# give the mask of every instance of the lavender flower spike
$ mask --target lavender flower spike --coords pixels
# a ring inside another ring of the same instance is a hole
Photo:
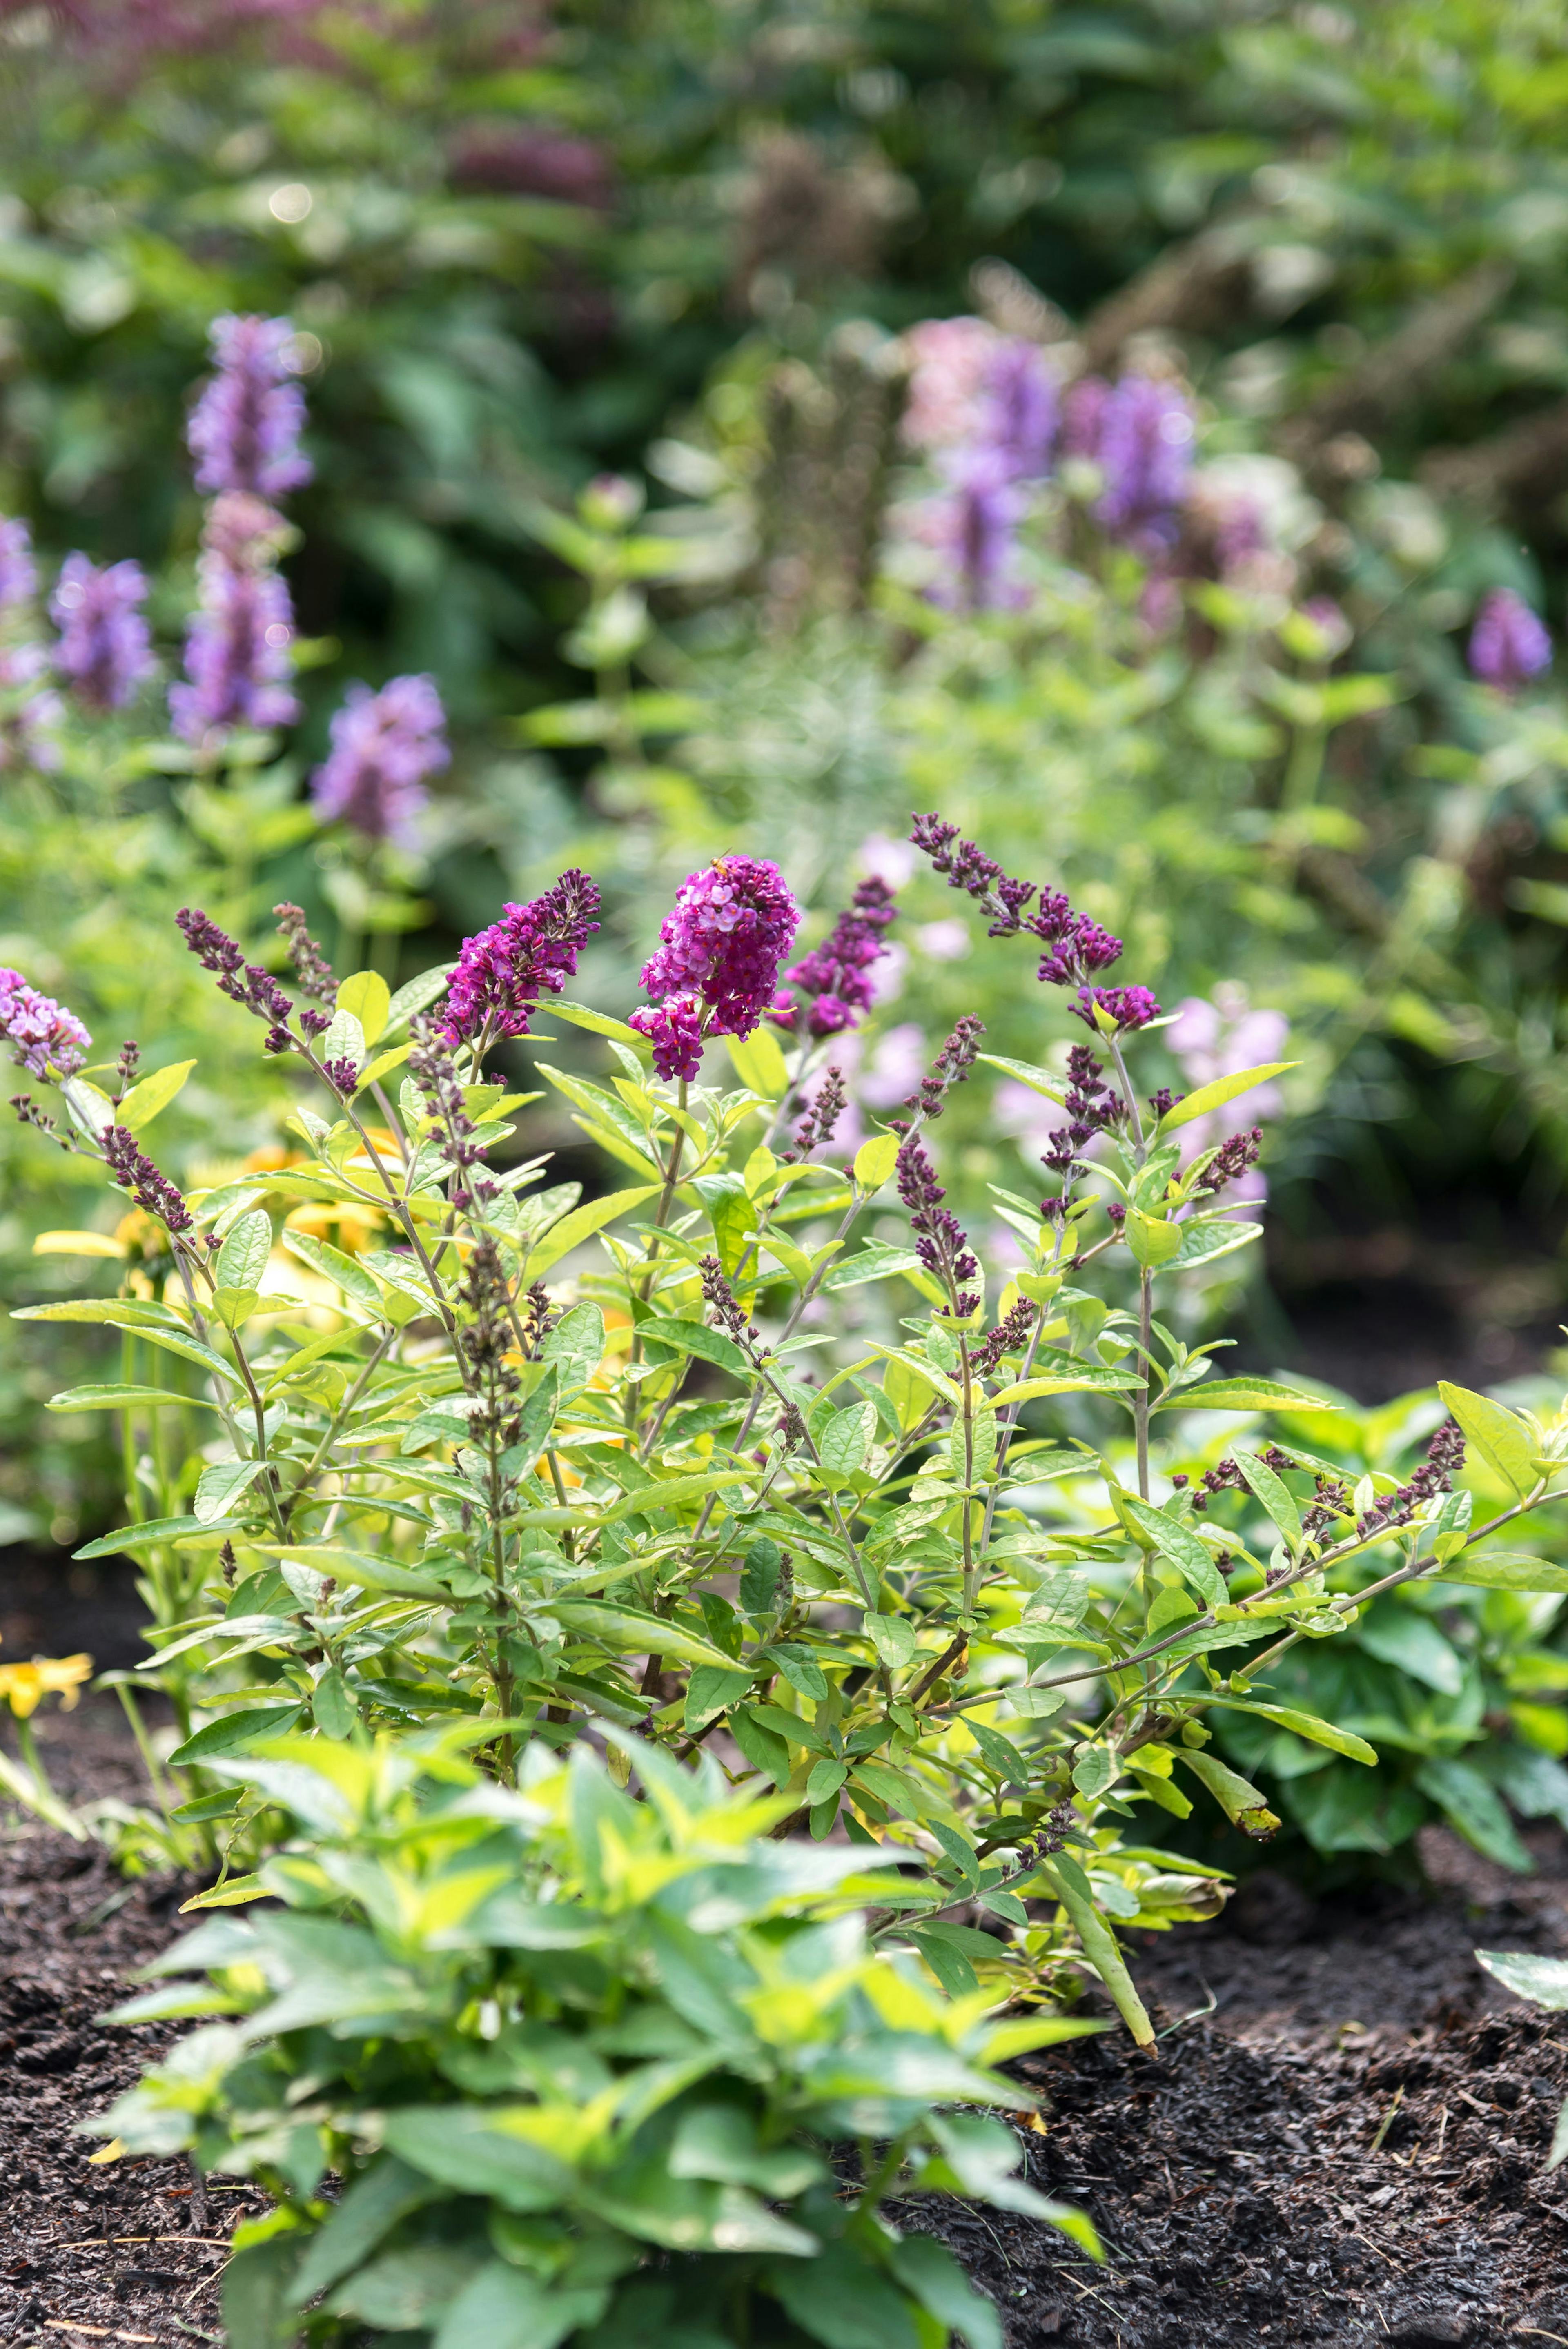
[[[1491,590],[1481,604],[1469,645],[1469,662],[1473,675],[1480,681],[1505,693],[1514,693],[1551,666],[1552,652],[1550,636],[1539,618],[1512,589]]]
[[[78,696],[88,707],[101,711],[126,707],[138,687],[154,669],[147,625],[139,609],[148,592],[142,567],[129,559],[99,570],[81,553],[71,553],[65,560],[48,608],[60,631],[54,655],[56,665]]]
[[[693,996],[708,1011],[707,1033],[747,1037],[776,1005],[780,968],[799,925],[800,909],[774,864],[737,854],[720,858],[710,867],[687,878],[659,931],[661,943],[640,972],[640,985],[655,999]]]
[[[210,550],[198,564],[202,603],[189,624],[184,655],[188,682],[171,687],[168,702],[175,731],[189,742],[199,742],[212,730],[244,725],[265,728],[290,724],[298,715],[299,704],[287,688],[294,628],[288,586],[276,572],[242,567]]]
[[[1105,480],[1105,489],[1094,511],[1109,531],[1150,552],[1169,546],[1176,535],[1176,515],[1186,491],[1195,434],[1194,419],[1188,401],[1174,386],[1135,375],[1122,378],[1106,399],[1099,422],[1097,457]]]
[[[578,953],[599,926],[600,892],[589,875],[575,868],[565,873],[548,892],[525,905],[507,904],[501,921],[464,941],[448,995],[442,1032],[450,1045],[526,1035],[541,993],[561,994],[566,978],[576,974]]]
[[[349,686],[344,704],[331,720],[329,756],[312,779],[311,792],[317,813],[325,820],[343,819],[372,841],[390,840],[402,846],[414,845],[416,818],[427,802],[425,778],[449,764],[450,753],[444,736],[445,716],[433,679],[424,674],[395,678],[377,694],[360,683]]]
[[[1055,379],[1041,348],[1020,338],[1006,338],[987,367],[981,404],[981,439],[992,454],[1007,466],[1013,479],[1039,480],[1048,473],[1060,421],[1060,403]]]
[[[37,1078],[58,1081],[78,1072],[83,1065],[91,1039],[83,1023],[59,1003],[46,997],[27,984],[17,970],[0,968],[0,1035],[11,1045],[16,1064]]]
[[[229,315],[214,319],[210,331],[211,347],[219,371],[207,381],[192,413],[187,430],[188,446],[196,463],[195,484],[202,492],[249,492],[271,500],[309,481],[313,469],[297,447],[305,418],[304,397],[293,377],[292,328],[287,319]]]
[[[37,577],[28,524],[22,519],[0,518],[0,612],[8,612],[29,602],[36,591]]]

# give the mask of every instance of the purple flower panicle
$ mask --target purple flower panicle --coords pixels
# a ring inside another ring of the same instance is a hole
[[[1100,1030],[1096,1010],[1106,1012],[1113,1020],[1117,1030],[1124,1032],[1142,1028],[1160,1016],[1161,1007],[1150,989],[1137,985],[1119,988],[1080,988],[1076,999],[1068,1008],[1096,1033]]]
[[[217,371],[206,383],[190,418],[186,439],[196,465],[196,486],[204,492],[247,492],[270,500],[300,486],[311,478],[313,468],[297,448],[306,411],[292,353],[293,330],[287,319],[230,315],[214,319],[209,336]]]
[[[198,742],[213,729],[248,725],[265,728],[290,724],[298,715],[299,704],[288,688],[294,626],[288,586],[276,571],[246,567],[209,550],[199,561],[201,605],[190,621],[184,654],[188,682],[171,687],[168,701],[175,731],[188,741]]]
[[[129,1192],[139,1207],[161,1222],[171,1235],[192,1229],[193,1219],[181,1191],[141,1150],[131,1132],[117,1123],[111,1123],[101,1136],[105,1158],[119,1186]]]
[[[417,816],[427,802],[425,778],[449,764],[444,713],[433,679],[425,674],[395,678],[377,694],[362,684],[349,685],[345,701],[331,721],[329,755],[312,779],[311,792],[317,813],[326,821],[343,819],[371,840],[413,845]]]
[[[800,908],[774,863],[735,854],[723,857],[681,884],[672,910],[660,926],[660,945],[641,969],[640,983],[647,993],[661,1003],[673,997],[695,997],[707,1012],[706,1032],[747,1037],[776,1006],[780,968],[800,922]]]
[[[857,886],[850,908],[841,914],[829,937],[785,971],[786,984],[812,999],[805,1013],[807,1030],[814,1037],[826,1037],[857,1026],[859,1017],[871,1008],[876,994],[869,969],[888,950],[882,936],[898,915],[896,894],[879,878],[873,876]],[[780,998],[770,1015],[780,1026],[793,1026],[801,1008],[786,995]]]
[[[76,1073],[83,1065],[91,1037],[82,1022],[70,1011],[29,986],[17,970],[0,968],[0,1034],[11,1045],[15,1062],[36,1077],[57,1081]]]
[[[28,524],[24,519],[0,518],[0,611],[10,611],[29,602],[36,592],[37,576]]]
[[[499,922],[464,941],[446,1001],[442,1033],[452,1045],[504,1036],[517,1038],[529,1033],[529,1020],[542,993],[561,994],[566,978],[576,974],[578,953],[599,926],[600,892],[590,877],[576,868],[565,872],[549,891],[524,905],[508,903]]]
[[[294,1041],[286,1025],[295,1007],[273,976],[259,967],[246,964],[241,947],[202,910],[182,907],[174,917],[188,945],[202,966],[215,975],[219,989],[228,998],[270,1023],[265,1049],[277,1053],[290,1049]]]
[[[1514,693],[1550,667],[1552,656],[1551,637],[1541,620],[1513,590],[1503,588],[1490,592],[1481,604],[1469,641],[1468,655],[1471,673],[1480,681],[1507,693]]]
[[[961,1316],[972,1312],[980,1300],[979,1291],[969,1291],[966,1285],[979,1278],[979,1267],[966,1235],[954,1216],[941,1205],[946,1192],[937,1181],[934,1165],[918,1135],[911,1135],[901,1144],[897,1160],[897,1182],[899,1196],[909,1212],[917,1255],[922,1264],[948,1288],[954,1310]]]
[[[1054,377],[1042,349],[1022,338],[1004,339],[987,367],[981,405],[981,436],[985,446],[1019,480],[1040,480],[1048,473],[1060,421],[1060,403]]]
[[[1106,409],[1111,398],[1111,386],[1103,377],[1087,376],[1075,380],[1069,388],[1063,401],[1061,443],[1063,456],[1098,460]]]
[[[1099,422],[1097,458],[1106,483],[1094,512],[1110,532],[1147,550],[1165,549],[1175,542],[1178,511],[1187,492],[1195,433],[1192,411],[1185,397],[1172,385],[1131,374],[1122,378],[1106,399]]]
[[[656,1073],[664,1081],[694,1081],[700,1074],[703,1044],[703,1006],[696,997],[689,994],[670,996],[660,1003],[638,1009],[629,1016],[628,1025],[649,1040]]]
[[[128,559],[101,569],[78,552],[67,555],[48,608],[60,631],[54,655],[55,663],[77,695],[88,707],[103,711],[125,707],[154,667],[148,627],[140,609],[147,593],[147,580],[140,564]]]

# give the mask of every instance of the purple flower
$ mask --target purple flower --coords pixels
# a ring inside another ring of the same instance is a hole
[[[312,780],[312,799],[323,820],[343,819],[370,839],[412,844],[415,818],[427,802],[423,779],[449,763],[450,754],[444,737],[444,713],[432,678],[421,674],[395,678],[377,694],[362,684],[351,685],[330,726],[331,751]]]
[[[275,978],[260,967],[246,964],[239,944],[226,934],[202,911],[188,907],[178,910],[175,918],[188,947],[204,968],[215,974],[220,992],[270,1023],[265,1049],[278,1053],[291,1049],[294,1041],[286,1025],[295,1006],[284,992]],[[301,1024],[309,1023],[313,1015],[305,1013]],[[328,1024],[322,1017],[320,1026]]]
[[[1074,912],[1064,893],[1043,893],[1039,911],[1024,925],[1050,949],[1041,959],[1036,975],[1042,982],[1064,986],[1078,985],[1088,973],[1107,967],[1120,957],[1124,944],[1089,916]]]
[[[110,1123],[101,1137],[105,1159],[119,1186],[128,1191],[138,1206],[161,1222],[169,1232],[175,1234],[192,1230],[193,1220],[182,1193],[140,1148],[132,1133],[117,1123]]]
[[[299,704],[287,688],[294,628],[288,586],[275,571],[244,568],[210,551],[197,564],[202,601],[189,626],[184,656],[188,682],[172,687],[168,702],[175,731],[190,742],[200,742],[210,730],[244,724],[259,727],[285,726],[297,717]]]
[[[15,968],[0,968],[0,1033],[12,1047],[15,1062],[36,1077],[59,1080],[79,1071],[92,1039],[81,1021],[61,1005],[33,988]]]
[[[1149,988],[1137,985],[1120,988],[1080,988],[1077,999],[1068,1008],[1096,1032],[1099,1032],[1099,1023],[1096,1017],[1096,1009],[1111,1016],[1119,1032],[1139,1029],[1160,1015],[1160,1006]]]
[[[1069,387],[1063,402],[1061,443],[1063,456],[1098,460],[1106,409],[1111,398],[1111,387],[1106,379],[1096,375],[1079,378]]]
[[[578,952],[599,926],[600,893],[591,878],[575,867],[564,874],[548,892],[524,905],[507,903],[500,921],[464,941],[450,986],[443,1022],[444,1036],[452,1045],[501,1036],[524,1037],[541,993],[561,994],[566,978],[576,974]]]
[[[291,526],[265,499],[246,492],[228,492],[214,497],[208,507],[202,532],[203,548],[234,566],[252,569],[272,565],[292,539]]]
[[[1490,591],[1480,605],[1469,645],[1469,663],[1474,677],[1505,693],[1514,693],[1550,666],[1552,655],[1551,639],[1542,623],[1514,591],[1504,588]]]
[[[211,348],[219,371],[207,381],[192,413],[187,430],[188,448],[196,462],[195,485],[204,492],[249,492],[271,499],[307,482],[314,470],[296,445],[305,418],[304,396],[294,379],[293,331],[287,319],[229,315],[214,319],[210,331]]]
[[[694,995],[671,996],[658,1005],[641,1008],[630,1014],[628,1024],[650,1040],[656,1073],[664,1081],[692,1081],[700,1072],[703,1044],[702,1005]]]
[[[147,581],[140,564],[129,559],[101,569],[78,552],[67,555],[48,608],[60,631],[54,653],[54,661],[78,696],[88,707],[102,711],[127,706],[138,686],[154,669],[148,627],[139,608],[147,595]]]
[[[672,997],[696,997],[708,1010],[707,1033],[747,1036],[775,1006],[780,968],[800,922],[800,908],[774,863],[735,854],[721,858],[683,883],[659,932],[661,943],[639,973],[643,990],[664,1004]]]
[[[951,487],[937,502],[935,536],[954,578],[940,578],[932,588],[932,599],[950,607],[977,611],[1020,604],[1023,593],[1013,574],[1017,529],[1027,505],[1010,461],[996,452],[981,448],[969,453],[950,467]]]
[[[991,454],[1006,466],[1013,479],[1038,480],[1048,472],[1060,419],[1060,405],[1055,380],[1042,350],[1023,339],[1008,338],[998,348],[986,369],[979,435]]]
[[[1172,544],[1176,534],[1176,515],[1187,488],[1196,427],[1189,401],[1171,385],[1132,374],[1122,378],[1106,400],[1100,424],[1097,457],[1106,486],[1095,508],[1096,516],[1115,534],[1150,549]]]
[[[814,999],[806,1013],[807,1030],[814,1037],[825,1037],[857,1026],[859,1016],[872,1007],[876,991],[867,973],[888,951],[882,935],[897,916],[895,893],[875,876],[858,885],[850,908],[841,914],[831,936],[785,972],[786,982]],[[787,996],[782,998],[771,1015],[781,1026],[793,1026],[800,1008]]]
[[[22,519],[0,519],[0,611],[7,611],[30,601],[36,590],[36,568],[33,554],[28,523]]]
[[[980,1301],[980,1293],[968,1291],[964,1285],[978,1278],[979,1265],[970,1247],[968,1237],[953,1215],[941,1205],[946,1192],[937,1182],[934,1165],[918,1134],[904,1140],[897,1157],[897,1183],[899,1195],[909,1213],[917,1254],[921,1263],[947,1287],[952,1309],[961,1316],[971,1312]]]
[[[0,650],[0,695],[18,697],[8,709],[0,709],[0,770],[15,765],[30,766],[42,772],[54,772],[61,764],[61,749],[54,734],[64,718],[64,703],[51,686],[39,685],[37,690],[26,691],[47,675],[49,656],[40,644],[26,644]]]

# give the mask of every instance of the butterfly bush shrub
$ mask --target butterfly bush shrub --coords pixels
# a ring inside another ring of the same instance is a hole
[[[219,1861],[218,1902],[244,1899],[278,1826],[267,1785],[216,1766],[259,1737],[316,1735],[334,1744],[449,1724],[507,1787],[528,1751],[608,1742],[611,1777],[626,1778],[625,1735],[785,1798],[780,1829],[891,1854],[908,1872],[876,1916],[873,1943],[909,1952],[951,1993],[1037,1996],[1092,1971],[1141,2042],[1152,2033],[1116,1934],[1215,1912],[1220,1876],[1160,1844],[1159,1816],[1208,1815],[1266,1838],[1278,1816],[1215,1744],[1218,1723],[1254,1724],[1368,1770],[1377,1754],[1359,1728],[1296,1702],[1287,1677],[1297,1651],[1342,1641],[1368,1609],[1411,1586],[1549,1594],[1564,1571],[1494,1538],[1557,1492],[1568,1430],[1454,1387],[1424,1457],[1406,1465],[1408,1427],[1357,1475],[1288,1432],[1320,1399],[1274,1381],[1214,1374],[1214,1349],[1179,1339],[1163,1299],[1210,1260],[1256,1240],[1243,1194],[1262,1134],[1245,1122],[1186,1154],[1182,1136],[1284,1073],[1273,1061],[1177,1092],[1159,1005],[1095,918],[929,813],[913,819],[910,842],[1042,1005],[1064,1004],[1083,1036],[1054,1067],[987,1056],[981,1021],[962,1017],[898,1109],[836,1150],[857,988],[898,926],[895,896],[867,884],[820,946],[800,954],[800,908],[777,866],[739,852],[689,877],[664,922],[629,1019],[566,995],[602,910],[592,877],[572,869],[394,997],[374,971],[336,976],[295,906],[278,907],[287,984],[195,907],[179,915],[186,946],[297,1083],[293,1163],[186,1191],[149,1146],[183,1070],[142,1071],[132,1044],[103,1087],[82,1069],[79,1022],[22,984],[7,1000],[13,1046],[58,1096],[20,1093],[17,1112],[101,1174],[161,1234],[162,1260],[119,1296],[29,1309],[117,1330],[120,1376],[56,1398],[61,1408],[123,1415],[130,1522],[92,1548],[130,1550],[171,1595],[139,1680],[171,1697],[182,1732],[149,1809],[97,1813],[130,1855]],[[1001,1267],[949,1202],[942,1148],[949,1104],[992,1064],[1052,1110],[1040,1183],[996,1200],[1014,1246]],[[520,1096],[488,1074],[499,1041],[516,1040],[627,1180],[590,1200],[538,1157],[505,1163]],[[602,1080],[545,1057],[562,1024],[603,1040]],[[300,1206],[358,1218],[369,1236],[352,1254],[299,1220]]]

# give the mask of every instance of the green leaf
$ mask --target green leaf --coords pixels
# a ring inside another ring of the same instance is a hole
[[[479,2268],[443,2314],[435,2335],[433,2349],[472,2349],[477,2343],[488,2349],[557,2349],[557,2344],[597,2323],[609,2300],[609,2283],[567,2288],[551,2287],[504,2259],[493,2259]]]
[[[124,1094],[116,1114],[116,1122],[133,1134],[140,1134],[179,1093],[197,1062],[194,1059],[168,1066],[145,1077]]]
[[[1128,1206],[1122,1228],[1123,1236],[1136,1261],[1146,1270],[1157,1269],[1171,1262],[1179,1253],[1182,1237],[1181,1226],[1170,1221],[1150,1216],[1136,1206]]]
[[[1186,1582],[1198,1592],[1208,1609],[1228,1603],[1228,1588],[1209,1549],[1190,1527],[1139,1499],[1122,1495],[1118,1506],[1147,1537],[1159,1555],[1178,1569]]]
[[[742,1086],[764,1099],[779,1101],[789,1087],[789,1071],[778,1040],[768,1028],[761,1025],[744,1039],[727,1035],[724,1041],[732,1063]]]
[[[561,1257],[622,1216],[657,1195],[662,1185],[654,1184],[632,1186],[583,1205],[565,1216],[530,1248],[523,1286],[543,1277]]]
[[[850,2239],[825,2244],[816,2258],[779,2262],[767,2272],[766,2287],[802,2332],[828,2349],[922,2349],[913,2313],[902,2292],[874,2267]]]
[[[389,1034],[400,1029],[418,1012],[427,1009],[446,992],[452,972],[456,967],[454,963],[434,967],[406,983],[391,997],[382,1034]]]
[[[746,1760],[780,1787],[784,1785],[791,1774],[790,1750],[786,1739],[758,1718],[754,1708],[741,1703],[731,1712],[728,1721],[729,1733]]]
[[[203,1470],[199,1478],[192,1505],[193,1514],[201,1525],[207,1526],[227,1516],[230,1506],[262,1474],[266,1464],[261,1459],[223,1462]]]
[[[745,1355],[733,1340],[720,1331],[681,1319],[659,1317],[639,1324],[639,1332],[645,1344],[658,1344],[700,1358],[739,1377],[749,1378],[753,1371]]]
[[[1434,1579],[1469,1587],[1532,1592],[1568,1593],[1568,1566],[1549,1563],[1531,1555],[1481,1551],[1463,1555],[1443,1565]]]
[[[1226,1710],[1252,1713],[1306,1740],[1327,1748],[1358,1763],[1375,1765],[1378,1758],[1375,1749],[1362,1737],[1294,1708],[1260,1702],[1226,1699],[1214,1701]]]
[[[1533,1871],[1534,1861],[1515,1830],[1504,1803],[1495,1788],[1472,1764],[1451,1757],[1434,1757],[1423,1762],[1415,1774],[1415,1785],[1443,1810],[1450,1824],[1483,1855],[1522,1875]]]
[[[1194,1388],[1185,1389],[1155,1403],[1154,1409],[1179,1408],[1234,1411],[1270,1410],[1307,1410],[1321,1412],[1330,1407],[1322,1397],[1275,1381],[1240,1376],[1230,1380],[1212,1381]]]
[[[257,1899],[272,1897],[272,1889],[259,1875],[252,1874],[241,1877],[230,1878],[181,1904],[177,1913],[182,1915],[209,1909],[242,1906]]]
[[[336,1008],[350,1014],[358,1021],[364,1047],[373,1046],[386,1030],[390,1015],[391,997],[386,979],[375,970],[362,970],[345,978],[337,988]]]
[[[910,2231],[893,2245],[890,2257],[894,2275],[940,2324],[958,2333],[971,2349],[1002,2349],[1003,2334],[995,2305],[974,2289],[953,2253],[930,2235]]]
[[[831,1757],[823,1757],[814,1764],[806,1783],[806,1800],[814,1805],[826,1801],[838,1793],[847,1780],[848,1769],[845,1763]]]
[[[572,1394],[587,1386],[598,1369],[605,1347],[605,1323],[600,1307],[587,1301],[571,1308],[548,1335],[541,1350],[543,1361],[556,1364],[561,1390]]]
[[[647,1057],[649,1050],[647,1039],[625,1022],[574,1002],[552,999],[548,1006],[548,1016],[562,1019],[574,1027],[614,1040]]]
[[[815,1420],[814,1439],[824,1474],[843,1482],[857,1474],[864,1464],[877,1425],[876,1407],[867,1401],[841,1410],[829,1411]]]
[[[873,1192],[880,1188],[893,1174],[902,1140],[898,1134],[884,1131],[860,1144],[853,1164],[853,1173],[856,1183],[863,1191]]]
[[[1253,1454],[1240,1447],[1231,1446],[1231,1454],[1251,1489],[1293,1550],[1299,1550],[1304,1537],[1297,1505],[1280,1477]]]
[[[728,1669],[702,1664],[691,1670],[684,1704],[683,1725],[688,1733],[701,1728],[718,1714],[727,1712],[750,1688],[753,1676],[750,1671],[734,1665]]]
[[[1554,2011],[1568,2009],[1568,1960],[1526,1952],[1504,1952],[1478,1950],[1473,1953],[1478,1962],[1512,1992],[1538,2005]]]
[[[96,1410],[163,1406],[215,1410],[220,1407],[203,1397],[185,1395],[139,1384],[120,1383],[96,1385],[65,1391],[50,1398],[46,1407],[52,1411]]]
[[[1266,1063],[1215,1080],[1180,1099],[1161,1119],[1156,1133],[1159,1139],[1229,1103],[1255,1087],[1301,1065],[1297,1062]]]
[[[223,1241],[217,1260],[214,1278],[221,1288],[259,1289],[273,1247],[273,1226],[267,1212],[258,1208],[239,1216]]]
[[[912,1251],[873,1240],[849,1257],[831,1267],[821,1284],[825,1291],[835,1292],[920,1269],[919,1259]]]
[[[286,1226],[281,1236],[283,1247],[331,1280],[347,1296],[374,1311],[380,1306],[380,1289],[369,1270],[345,1252],[310,1234]]]
[[[244,1751],[252,1741],[284,1733],[296,1723],[303,1711],[298,1702],[244,1709],[207,1723],[182,1744],[168,1757],[171,1765],[183,1767],[200,1764],[214,1756],[234,1754]]]
[[[382,2131],[383,2144],[410,2167],[465,2195],[492,2195],[506,2209],[525,2213],[550,2210],[572,2193],[575,2183],[570,2167],[545,2146],[524,2133],[538,2107],[416,2106],[387,2113]]]
[[[1380,1660],[1448,1697],[1458,1697],[1465,1684],[1465,1666],[1457,1651],[1430,1619],[1392,1599],[1375,1607],[1354,1629],[1358,1644]]]
[[[1272,1811],[1256,1787],[1211,1753],[1175,1745],[1168,1750],[1196,1775],[1234,1825],[1254,1839],[1266,1840],[1277,1831],[1281,1820]]]
[[[618,1653],[661,1653],[694,1664],[709,1665],[728,1673],[735,1669],[733,1660],[700,1635],[675,1621],[635,1609],[590,1599],[553,1599],[549,1609],[568,1630],[580,1637],[597,1638],[607,1649]]]
[[[980,1054],[979,1059],[982,1064],[992,1066],[1014,1078],[1033,1091],[1052,1101],[1059,1107],[1065,1107],[1065,1081],[1064,1078],[1036,1065],[1000,1056]]]
[[[236,2250],[222,2271],[222,2308],[224,2334],[230,2349],[287,2349],[297,2331],[288,2313],[291,2283],[306,2242],[302,2233],[288,2230]]]
[[[74,1559],[88,1559],[127,1553],[185,1536],[212,1531],[192,1514],[127,1526],[89,1543],[72,1554]]]
[[[1542,1481],[1542,1473],[1534,1464],[1534,1447],[1526,1428],[1516,1414],[1493,1400],[1442,1381],[1438,1382],[1438,1394],[1466,1436],[1522,1499]]]
[[[291,2305],[302,2307],[361,2263],[397,2221],[437,2198],[432,2183],[391,2156],[383,2155],[348,2187],[310,2242],[289,2291]]]
[[[1138,2045],[1150,2048],[1156,2040],[1153,2028],[1110,1929],[1096,1909],[1089,1880],[1078,1861],[1064,1852],[1041,1864],[1040,1872],[1064,1906],[1084,1951]]]
[[[1139,1389],[1144,1382],[1137,1373],[1116,1369],[1087,1366],[1079,1371],[1036,1376],[1009,1385],[990,1395],[989,1402],[994,1409],[1046,1396],[1075,1392],[1122,1393]]]
[[[358,1713],[340,1670],[335,1664],[323,1672],[316,1684],[312,1698],[312,1713],[317,1726],[323,1736],[340,1744],[351,1734],[358,1719]]]
[[[197,1363],[232,1387],[240,1388],[243,1384],[239,1372],[212,1348],[181,1330],[114,1319],[111,1324],[161,1349]]]

